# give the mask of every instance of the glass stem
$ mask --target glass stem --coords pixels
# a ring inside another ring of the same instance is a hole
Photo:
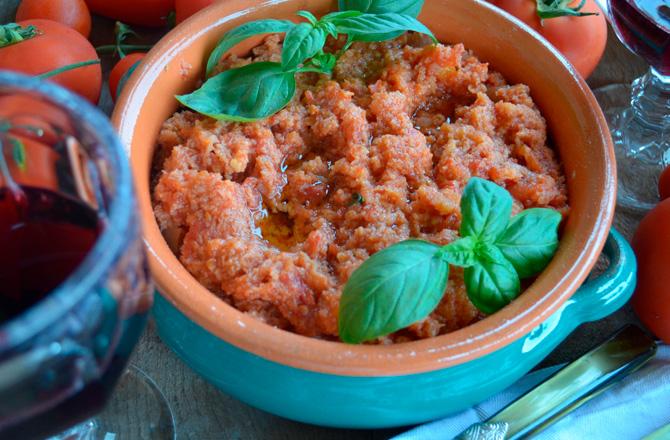
[[[637,79],[632,84],[631,99],[631,106],[636,119],[644,126],[654,130],[665,131],[670,130],[670,76],[663,75],[651,66],[649,71],[644,75]]]

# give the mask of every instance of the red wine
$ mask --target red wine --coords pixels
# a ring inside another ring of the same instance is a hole
[[[71,396],[55,407],[36,416],[0,431],[0,440],[25,439],[43,439],[48,436],[56,434],[65,430],[94,416],[102,410],[110,397],[119,378],[125,369],[128,359],[126,355],[113,357],[108,367],[100,378],[86,384],[84,388]]]
[[[146,312],[127,316],[118,312],[117,301],[106,288],[98,288],[91,291],[87,301],[83,300],[67,311],[69,322],[76,323],[62,328],[70,342],[78,348],[70,353],[65,350],[46,361],[41,369],[30,373],[29,378],[9,385],[10,401],[0,402],[0,440],[27,439],[39,439],[62,431],[93,416],[101,410],[109,399],[145,326],[147,316]],[[77,268],[89,252],[102,232],[104,223],[96,211],[81,201],[66,195],[42,188],[24,186],[19,189],[0,188],[0,322],[17,316],[49,294]],[[91,363],[82,371],[82,358],[90,359]],[[123,294],[134,295],[132,283]],[[121,280],[125,280],[125,272],[113,272]],[[83,316],[82,310],[91,310],[100,312]],[[40,343],[35,341],[35,346],[27,350],[40,350]],[[58,333],[53,340],[60,342]]]
[[[643,58],[663,75],[670,75],[670,1],[666,0],[610,0],[610,4],[613,24],[623,42],[634,52]]]
[[[93,246],[100,232],[100,221],[96,212],[87,205],[73,198],[43,188],[23,187],[19,189],[0,188],[0,263],[0,322],[13,318],[40,300],[61,283],[75,270]]]

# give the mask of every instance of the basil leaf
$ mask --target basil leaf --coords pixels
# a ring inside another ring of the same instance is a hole
[[[295,14],[306,19],[313,25],[316,25],[318,21],[316,17],[309,11],[304,10],[300,10]]]
[[[552,258],[558,246],[558,227],[562,218],[561,214],[556,210],[545,208],[532,208],[523,211],[513,218],[501,236],[497,239],[496,244],[504,256],[514,266],[520,278],[526,278],[538,274],[545,268]]]
[[[338,36],[336,27],[332,22],[322,21],[319,23],[319,27],[324,30],[327,34],[331,35],[335,40]]]
[[[391,246],[371,256],[352,274],[344,289],[339,305],[339,336],[342,341],[350,343],[358,343],[379,337],[401,329],[427,316],[438,304],[443,296],[448,276],[448,265],[435,256],[440,247],[434,244],[418,240],[407,240]]]
[[[337,18],[333,20],[337,27],[338,33],[342,33],[350,35],[353,41],[361,41],[366,42],[383,41],[389,38],[389,34],[395,34],[399,32],[412,31],[423,33],[430,36],[435,42],[437,41],[429,29],[415,18],[409,15],[390,13],[371,14],[365,13],[355,17]]]
[[[508,304],[520,294],[520,280],[513,266],[496,246],[488,243],[480,243],[477,247],[477,264],[464,269],[464,279],[468,296],[471,302],[481,311],[488,314],[494,313]]]
[[[26,167],[26,154],[25,147],[24,143],[20,140],[12,137],[13,138],[9,138],[9,141],[12,146],[12,157],[17,166],[21,171],[25,171]]]
[[[461,200],[461,211],[462,217],[460,231],[461,237],[472,236],[482,240],[495,240],[500,236],[508,225],[513,203],[511,195],[503,188],[494,183],[474,176],[468,182],[463,192]]]
[[[229,31],[224,35],[210,55],[207,62],[206,70],[207,76],[211,75],[214,69],[224,54],[234,46],[246,39],[252,36],[269,33],[278,33],[287,32],[296,25],[293,22],[286,20],[264,19],[245,23]]]
[[[474,237],[464,237],[442,247],[439,254],[442,259],[452,265],[463,267],[468,267],[477,263],[477,258],[475,252],[477,241]]]
[[[361,15],[362,13],[361,11],[353,10],[348,10],[344,11],[340,11],[332,12],[326,15],[321,18],[321,22],[331,22],[336,19],[355,17]]]
[[[293,97],[296,85],[293,73],[284,71],[279,63],[267,62],[257,62],[238,68],[225,71],[211,78],[204,83],[201,88],[190,94],[182,95],[176,97],[182,104],[200,113],[216,119],[221,119],[244,122],[260,119],[271,115],[283,108]]]
[[[338,3],[340,11],[356,10],[361,12],[379,14],[388,12],[409,15],[416,18],[419,14],[425,1],[421,0],[339,0]]]
[[[316,71],[320,73],[330,74],[335,65],[337,61],[337,58],[334,54],[321,52],[312,57],[307,65],[300,69],[298,69],[299,72],[308,71]]]
[[[322,17],[319,23],[319,25],[325,29],[333,38],[338,38],[338,33],[337,28],[334,22],[339,19],[355,17],[362,15],[362,12],[353,10],[349,10],[347,11],[338,11],[330,13]],[[349,41],[352,36],[347,36]],[[346,48],[341,51],[344,52]]]
[[[284,69],[288,69],[295,68],[307,59],[312,57],[320,51],[325,43],[326,37],[326,31],[320,27],[315,27],[308,23],[300,23],[287,32],[282,51],[282,65]]]

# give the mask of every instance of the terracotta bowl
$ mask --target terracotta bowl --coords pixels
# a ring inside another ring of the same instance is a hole
[[[322,425],[357,427],[395,426],[424,421],[469,407],[512,383],[532,368],[580,323],[600,318],[619,308],[630,296],[634,282],[635,264],[625,240],[613,232],[607,250],[611,263],[607,272],[578,290],[606,244],[615,205],[615,159],[605,119],[583,78],[548,44],[521,23],[484,2],[469,0],[438,0],[426,2],[420,18],[442,42],[462,42],[512,82],[529,84],[534,99],[547,119],[551,136],[565,167],[572,213],[566,223],[559,250],[550,265],[523,295],[501,311],[477,323],[444,336],[391,346],[355,346],[308,338],[274,328],[236,310],[200,285],[185,269],[169,248],[155,221],[150,200],[149,174],[157,136],[162,123],[178,108],[174,95],[191,91],[202,76],[206,57],[224,32],[244,22],[261,18],[295,18],[294,12],[304,8],[320,16],[336,8],[336,2],[325,0],[230,0],[217,3],[178,26],[157,44],[126,86],[112,119],[130,153],[151,269],[161,295],[157,297],[154,313],[161,337],[190,366],[221,389],[253,405],[285,417]],[[259,40],[236,48],[242,54]]]

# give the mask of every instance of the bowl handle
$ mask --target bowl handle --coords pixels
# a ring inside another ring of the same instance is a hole
[[[631,246],[621,234],[612,228],[610,232],[603,251],[609,260],[609,266],[604,272],[593,279],[589,280],[582,285],[570,300],[577,321],[588,322],[601,319],[617,310],[627,302],[632,294],[636,284],[637,262]]]

